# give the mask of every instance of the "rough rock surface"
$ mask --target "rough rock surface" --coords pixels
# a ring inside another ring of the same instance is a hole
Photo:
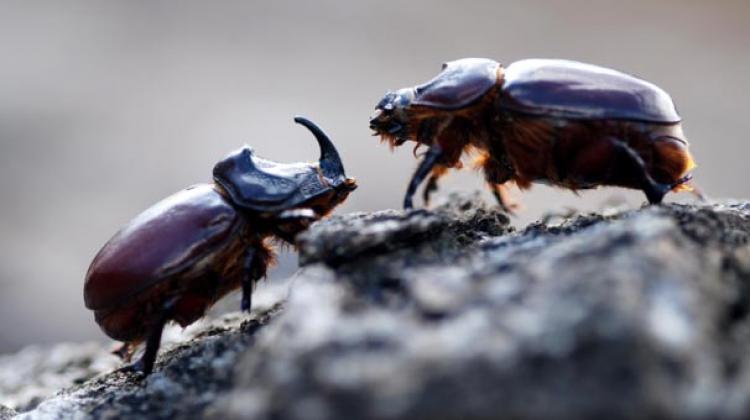
[[[30,346],[12,355],[0,356],[0,403],[14,408],[19,411],[26,411],[36,406],[45,398],[62,388],[78,383],[82,383],[98,374],[111,370],[117,366],[117,361],[109,355],[109,352],[97,343],[85,343],[81,344],[63,343],[50,348],[44,348],[36,346]]]
[[[12,418],[17,414],[15,411],[5,406],[1,405],[0,406],[0,420],[4,420]]]
[[[383,418],[641,419],[645,418],[742,419],[750,413],[750,203],[679,204],[556,218],[514,232],[505,216],[482,206],[475,199],[454,197],[450,205],[427,211],[350,214],[318,223],[299,238],[301,269],[291,283],[289,295],[278,304],[257,309],[251,316],[231,315],[202,328],[192,339],[163,350],[155,373],[143,381],[133,375],[113,371],[64,389],[19,416],[23,418],[134,418],[148,415],[154,418]]]

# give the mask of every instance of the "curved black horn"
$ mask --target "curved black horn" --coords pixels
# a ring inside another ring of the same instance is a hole
[[[344,168],[338,152],[329,137],[323,132],[321,128],[307,118],[297,115],[294,119],[295,122],[304,126],[310,130],[315,137],[320,147],[321,153],[319,162],[323,175],[330,179],[334,179],[340,176],[344,176]]]

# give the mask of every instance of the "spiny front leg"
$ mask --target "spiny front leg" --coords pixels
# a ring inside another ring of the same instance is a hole
[[[254,277],[254,269],[257,264],[255,260],[256,252],[253,248],[248,248],[244,258],[242,278],[242,287],[241,310],[247,312],[251,312],[252,295],[256,279]]]
[[[442,148],[436,144],[430,147],[423,160],[421,161],[410,182],[404,199],[404,210],[413,209],[413,196],[419,186],[438,163],[443,155]]]
[[[444,176],[447,172],[447,167],[440,165],[436,165],[431,174],[423,191],[422,197],[425,205],[427,207],[429,206],[432,193],[437,192],[438,188],[438,182],[440,178]]]
[[[242,296],[241,303],[241,311],[251,312],[252,307],[252,294],[259,280],[265,277],[268,265],[273,258],[273,252],[271,248],[263,244],[263,242],[259,241],[248,247],[245,252],[243,259],[243,271],[241,275]]]
[[[298,208],[296,209],[286,210],[282,212],[276,217],[274,222],[275,226],[273,230],[274,234],[289,244],[294,244],[296,235],[301,231],[308,228],[311,224],[320,219],[320,215],[310,208]]]

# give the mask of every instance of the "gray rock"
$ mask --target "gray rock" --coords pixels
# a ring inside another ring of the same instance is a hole
[[[15,416],[17,413],[13,410],[5,406],[1,405],[0,406],[0,420],[4,420],[9,419]]]
[[[28,347],[12,355],[0,356],[0,403],[21,411],[26,411],[32,408],[61,388],[77,383],[82,383],[101,373],[111,370],[116,364],[114,358],[109,356],[109,352],[96,343],[62,343],[49,348],[44,348],[37,346]]]
[[[258,310],[250,318],[237,314],[197,332],[194,338],[166,349],[159,358],[156,373],[144,380],[117,371],[62,390],[20,417],[35,418],[138,418],[322,418],[403,419],[407,418],[622,419],[663,418],[742,419],[750,413],[750,258],[750,203],[671,205],[560,218],[557,224],[538,222],[518,232],[509,227],[507,218],[469,198],[454,197],[450,204],[431,211],[385,212],[339,216],[316,224],[299,238],[301,269],[292,281],[285,303]]]
[[[83,383],[62,390],[30,411],[21,414],[16,418],[29,419],[113,418],[192,418],[211,403],[216,397],[230,388],[236,358],[252,346],[255,331],[265,325],[280,309],[280,304],[260,312],[256,312],[251,316],[235,313],[204,325],[202,329],[193,332],[193,338],[185,342],[167,347],[158,360],[156,372],[144,379],[139,375],[116,370]]]

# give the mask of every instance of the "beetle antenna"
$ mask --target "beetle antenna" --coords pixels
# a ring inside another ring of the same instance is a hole
[[[334,179],[345,174],[343,164],[341,161],[339,154],[330,138],[323,132],[321,128],[307,118],[297,115],[294,119],[295,122],[304,126],[310,130],[315,137],[320,147],[321,155],[319,160],[321,169],[323,173],[327,178]]]

